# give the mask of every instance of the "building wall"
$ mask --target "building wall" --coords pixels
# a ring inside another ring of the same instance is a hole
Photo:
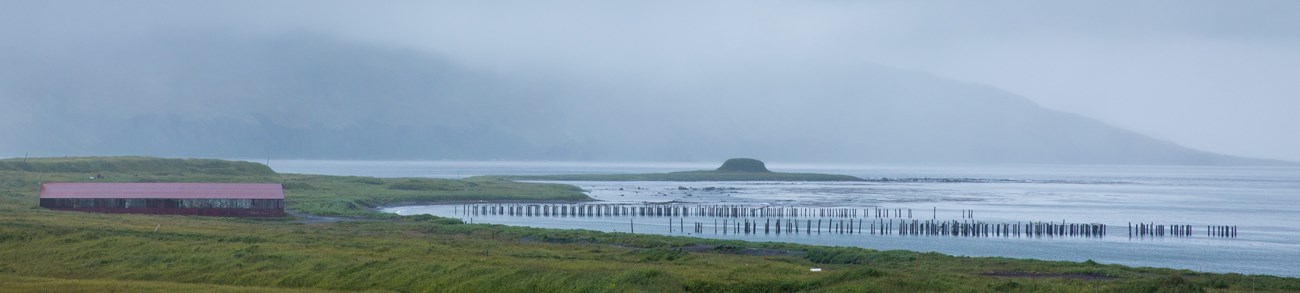
[[[256,217],[276,217],[284,215],[282,199],[61,199],[43,199],[40,200],[40,207],[56,210],[63,210],[108,213],[127,213],[150,214],[183,215],[223,216]]]

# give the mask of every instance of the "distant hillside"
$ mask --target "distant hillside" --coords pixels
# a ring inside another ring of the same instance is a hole
[[[0,160],[0,171],[50,172],[55,173],[85,173],[93,175],[99,175],[106,173],[113,177],[135,174],[152,175],[207,175],[230,176],[277,176],[278,174],[265,165],[249,162],[208,159],[174,159],[139,157],[70,157],[68,158],[52,158],[8,159]]]
[[[158,35],[125,43],[151,46],[89,45],[58,52],[1,52],[0,101],[11,102],[0,122],[24,127],[0,127],[0,154],[32,153],[43,156],[141,154],[176,157],[492,160],[698,161],[741,155],[794,162],[881,163],[988,163],[1262,165],[1289,163],[1234,157],[1193,150],[1076,115],[1044,109],[1024,98],[992,87],[956,82],[924,74],[847,60],[814,59],[702,69],[690,83],[645,79],[614,83],[580,80],[545,80],[466,67],[437,55],[311,35],[248,37],[200,34]]]
[[[815,173],[745,172],[721,171],[703,170],[705,171],[690,171],[663,173],[637,174],[583,174],[496,176],[491,177],[513,180],[538,181],[803,181],[808,182],[831,181],[860,181],[864,179],[846,175],[820,174]]]
[[[852,176],[844,175],[809,173],[793,173],[773,172],[767,169],[764,162],[755,159],[743,158],[727,159],[717,170],[703,170],[662,173],[630,174],[579,174],[490,176],[490,177],[514,180],[560,181],[863,181],[864,179]]]

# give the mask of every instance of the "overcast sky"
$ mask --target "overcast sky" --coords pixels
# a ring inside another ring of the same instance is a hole
[[[244,35],[317,34],[442,54],[474,68],[551,78],[617,82],[641,79],[686,83],[757,60],[789,62],[829,57],[930,73],[943,78],[987,85],[1020,94],[1045,107],[1078,114],[1197,149],[1234,155],[1300,161],[1300,20],[1300,1],[795,1],[446,1],[379,2],[283,1],[5,1],[0,12],[0,50],[67,50],[83,44],[129,40],[153,34],[198,31]],[[21,108],[17,101],[0,101],[0,107]]]

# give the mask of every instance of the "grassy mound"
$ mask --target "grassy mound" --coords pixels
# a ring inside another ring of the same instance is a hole
[[[762,161],[748,158],[733,158],[725,161],[722,166],[716,169],[716,171],[731,172],[770,172]]]

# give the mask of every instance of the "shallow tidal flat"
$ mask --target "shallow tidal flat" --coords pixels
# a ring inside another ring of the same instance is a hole
[[[554,217],[466,214],[463,206],[447,205],[391,207],[384,211],[405,214],[425,213],[462,219],[469,222],[570,229],[663,234],[722,239],[733,239],[937,252],[956,255],[989,256],[1112,263],[1130,265],[1189,269],[1201,271],[1300,276],[1291,260],[1300,259],[1300,230],[1287,221],[1299,217],[1292,207],[1300,206],[1300,201],[1287,195],[1300,187],[1300,172],[1290,168],[1188,167],[1084,167],[914,168],[878,169],[811,166],[798,171],[846,174],[867,178],[895,178],[860,182],[765,182],[564,181],[584,189],[599,204],[647,205],[664,203],[695,206],[735,206],[859,210],[855,229],[880,222],[875,210],[899,210],[909,214],[885,216],[886,226],[896,226],[901,221],[975,222],[1012,225],[1033,223],[1105,224],[1105,237],[1015,237],[963,237],[868,233],[807,233],[808,220],[833,221],[827,217],[801,217],[802,233],[734,233],[736,222],[727,220],[732,229],[724,234],[720,218],[687,216],[667,217],[618,216],[598,217]],[[1129,225],[1161,224],[1166,234],[1129,236]],[[1235,226],[1236,237],[1209,236],[1211,226]],[[759,227],[779,217],[750,217]],[[530,173],[565,172],[564,167],[547,167]],[[1171,235],[1171,225],[1191,229],[1183,235]],[[904,178],[932,178],[925,180],[896,180]],[[963,180],[931,180],[935,178],[958,178]],[[609,168],[608,173],[627,169]]]

